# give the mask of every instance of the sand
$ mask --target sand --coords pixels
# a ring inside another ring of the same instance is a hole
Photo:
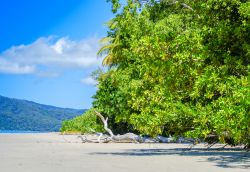
[[[96,144],[94,143],[80,143],[76,136],[63,136],[56,133],[46,133],[42,134],[0,134],[0,171],[3,172],[93,172],[118,172],[122,171],[126,172],[130,171],[147,172],[219,172],[229,171],[242,172],[250,171],[250,152],[240,151],[234,151],[230,148],[222,151],[212,150],[208,151],[204,150],[204,145],[197,145],[190,151],[186,149],[189,145],[181,144],[145,144],[123,143]]]

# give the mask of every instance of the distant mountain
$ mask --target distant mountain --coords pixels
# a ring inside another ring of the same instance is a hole
[[[87,110],[82,110],[66,108],[61,108],[52,106],[44,105],[29,101],[10,98],[0,96],[0,130],[19,130],[28,131],[26,130],[33,131],[57,131],[61,128],[61,123],[63,120],[70,119],[82,114]]]

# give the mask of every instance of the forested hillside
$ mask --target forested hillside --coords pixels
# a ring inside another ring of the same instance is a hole
[[[95,72],[95,77],[99,83],[97,92],[94,96],[93,106],[106,117],[108,117],[112,129],[117,133],[124,133],[130,131],[144,135],[173,135],[177,136],[184,135],[189,137],[207,139],[211,138],[232,144],[244,143],[249,145],[250,141],[250,21],[250,2],[246,0],[154,0],[133,1],[128,0],[126,5],[122,5],[119,0],[109,0],[113,6],[112,11],[117,15],[107,23],[109,30],[106,37],[101,40],[103,46],[98,53],[105,56],[102,64],[109,69]]]
[[[23,100],[13,99],[1,96],[0,97],[0,130],[21,130],[28,131],[26,130],[33,131],[58,131],[61,126],[61,121],[72,118],[82,114],[86,110],[79,110],[73,109],[61,108],[45,105],[40,104],[29,101]]]

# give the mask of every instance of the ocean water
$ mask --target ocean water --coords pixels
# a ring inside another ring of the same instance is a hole
[[[29,131],[15,130],[0,130],[0,133],[13,134],[17,133],[20,134],[25,133],[23,134],[28,133],[48,133],[45,131]]]

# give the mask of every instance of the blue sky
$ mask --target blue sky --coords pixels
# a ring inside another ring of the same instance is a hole
[[[9,97],[29,100],[44,104],[52,105],[61,107],[78,108],[87,108],[91,107],[92,97],[95,93],[96,89],[95,82],[90,78],[90,74],[99,67],[101,66],[101,59],[96,57],[96,53],[99,47],[98,40],[106,35],[107,28],[103,24],[113,17],[111,10],[110,4],[106,3],[106,0],[0,0],[0,95]]]

